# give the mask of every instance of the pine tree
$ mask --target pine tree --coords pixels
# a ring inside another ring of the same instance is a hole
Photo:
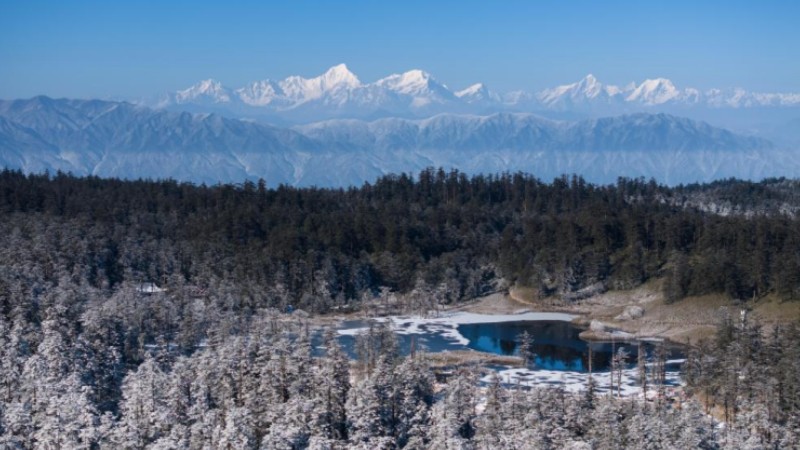
[[[26,402],[11,402],[3,405],[2,412],[2,433],[0,433],[0,443],[4,446],[11,449],[22,448],[33,448],[33,437],[34,425],[30,403]]]
[[[476,405],[477,401],[475,389],[476,376],[474,372],[466,367],[457,371],[455,375],[449,382],[445,390],[442,405],[444,409],[439,415],[433,414],[435,418],[433,436],[434,441],[438,438],[440,443],[443,438],[445,443],[454,440],[467,448],[472,445],[471,441],[475,434],[476,418]]]
[[[474,444],[470,439],[464,437],[461,432],[462,428],[461,418],[443,402],[439,402],[434,405],[431,415],[432,419],[432,425],[430,431],[430,437],[429,448],[432,450],[471,450],[475,448]]]
[[[406,358],[396,371],[398,380],[400,386],[396,388],[396,393],[399,397],[396,430],[397,443],[399,447],[407,447],[418,448],[423,447],[427,440],[430,423],[430,407],[433,401],[433,378],[423,353]]]
[[[396,439],[398,428],[398,419],[400,412],[399,392],[393,367],[386,357],[381,355],[372,374],[367,378],[363,380],[352,390],[347,405],[349,424],[349,434],[352,443],[363,444],[372,442],[377,438],[388,438],[392,441]],[[378,439],[382,442],[386,440]]]
[[[249,411],[244,407],[238,407],[230,405],[226,409],[224,424],[220,435],[218,447],[222,450],[240,450],[257,449],[257,444],[251,417]]]
[[[531,368],[535,363],[536,354],[533,345],[534,341],[533,337],[529,334],[527,330],[525,330],[518,336],[517,340],[519,347],[519,355],[523,360],[526,367]]]
[[[78,375],[74,374],[54,385],[48,394],[47,403],[44,414],[37,427],[34,438],[39,448],[91,448],[96,442],[96,427],[99,422],[95,408],[90,399],[90,388],[81,385]]]
[[[17,327],[11,328],[1,313],[0,316],[0,398],[3,398],[5,404],[10,403],[18,393],[21,373],[22,357],[19,352],[20,338]]]
[[[647,364],[646,366],[647,353],[644,347],[644,343],[641,341],[639,341],[637,347],[637,374],[639,383],[642,389],[642,395],[643,399],[647,400]]]
[[[620,401],[610,398],[603,398],[595,410],[593,420],[594,425],[592,429],[591,436],[593,441],[598,448],[611,449],[624,449],[628,444],[625,428],[623,426],[624,417]]]
[[[135,448],[144,446],[167,434],[170,423],[165,422],[168,416],[164,402],[167,397],[168,379],[159,367],[154,358],[148,356],[136,371],[128,374],[123,383],[123,399],[120,405],[121,414],[119,431],[120,435],[120,441],[125,448]]]
[[[486,402],[482,414],[477,418],[475,438],[478,448],[485,449],[504,448],[503,442],[504,442],[507,434],[505,428],[506,420],[504,406],[506,402],[504,390],[500,382],[499,376],[495,371],[491,377],[489,384],[485,392]]]
[[[613,372],[615,372],[611,374],[612,377],[616,376],[617,396],[620,397],[621,395],[621,390],[622,376],[627,366],[629,355],[625,347],[620,346],[617,351],[612,357],[612,362]]]
[[[320,430],[314,434],[333,440],[347,440],[347,413],[346,406],[350,383],[349,376],[350,362],[340,346],[335,333],[332,329],[327,329],[324,338],[324,345],[326,349],[326,356],[322,359],[316,378],[315,387],[316,402],[319,406],[319,424]]]

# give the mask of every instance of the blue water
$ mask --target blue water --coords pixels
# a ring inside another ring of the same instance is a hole
[[[591,343],[581,340],[578,335],[583,330],[569,322],[559,321],[516,321],[478,324],[466,324],[457,326],[459,333],[469,340],[468,345],[464,346],[438,332],[426,329],[424,325],[420,326],[426,333],[411,335],[397,334],[400,353],[409,354],[412,349],[434,352],[471,349],[479,351],[503,355],[516,355],[518,351],[517,338],[524,330],[534,338],[535,368],[553,370],[587,372],[589,368],[589,348],[592,349],[592,371],[601,371],[610,369],[612,355],[622,346],[629,354],[628,365],[636,364],[638,345],[634,343]],[[340,336],[340,342],[345,350],[352,358],[356,358],[355,348],[355,336]],[[351,321],[342,324],[341,329],[361,328],[369,324],[364,321]],[[667,358],[681,357],[680,350],[670,347],[667,351]],[[644,349],[647,354],[652,356],[655,347],[645,342]]]
[[[485,352],[506,355],[518,355],[517,338],[523,331],[527,331],[534,339],[533,347],[536,354],[535,363],[536,368],[552,370],[566,370],[584,372],[589,371],[589,347],[592,351],[592,370],[599,371],[610,369],[612,355],[620,348],[624,348],[630,356],[627,363],[636,364],[637,344],[588,342],[580,339],[579,334],[583,330],[568,322],[558,321],[518,321],[510,322],[460,325],[457,330],[469,340],[468,348]],[[645,344],[644,349],[650,355],[654,349],[651,344]]]

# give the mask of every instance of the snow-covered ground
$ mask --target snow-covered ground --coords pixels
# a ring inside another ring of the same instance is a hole
[[[513,386],[518,385],[528,387],[559,386],[570,392],[579,392],[586,389],[589,381],[589,374],[575,371],[560,371],[517,368],[507,368],[497,370],[502,383]],[[621,396],[637,396],[642,394],[642,389],[638,381],[638,371],[635,367],[623,371],[619,392]],[[684,360],[668,360],[665,381],[666,386],[671,387],[682,386],[682,381],[677,367]],[[611,392],[611,372],[604,371],[592,373],[596,393],[601,394]],[[492,375],[487,375],[480,380],[486,383],[491,382]],[[655,387],[651,383],[648,389],[654,395]],[[617,395],[616,378],[614,378],[614,394]],[[648,371],[653,367],[648,366]]]

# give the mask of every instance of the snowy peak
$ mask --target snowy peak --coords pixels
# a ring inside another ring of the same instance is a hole
[[[572,84],[564,85],[542,91],[538,96],[539,100],[545,105],[551,106],[578,103],[586,103],[598,98],[608,99],[617,95],[622,90],[616,86],[607,86],[598,81],[594,75],[589,74],[581,80]]]
[[[175,94],[175,101],[178,103],[202,102],[219,103],[227,103],[231,101],[231,91],[227,88],[223,86],[220,82],[213,79],[206,79],[194,85],[187,89],[179,91]]]
[[[601,93],[603,86],[592,74],[589,74],[579,82],[578,82],[576,87],[578,91],[590,98],[595,97]]]
[[[419,69],[415,69],[399,74],[392,74],[379,80],[375,83],[376,85],[383,86],[394,89],[404,85],[424,83],[429,78],[429,74]]]
[[[315,78],[292,76],[280,81],[266,80],[254,82],[233,91],[225,89],[218,82],[211,80],[204,81],[184,91],[180,91],[158,104],[159,107],[192,104],[194,111],[203,111],[202,107],[224,102],[238,102],[237,108],[232,109],[232,113],[259,114],[258,110],[245,108],[262,108],[264,112],[286,114],[292,117],[301,117],[304,121],[338,117],[362,117],[376,114],[393,114],[406,115],[411,111],[445,112],[447,106],[459,100],[445,85],[437,81],[428,73],[417,69],[389,76],[373,83],[365,84],[344,64],[337,64]],[[492,94],[482,91],[477,95],[489,98]]]
[[[762,106],[779,107],[788,107],[800,105],[800,94],[796,93],[762,93],[750,92],[740,88],[735,88],[728,90],[713,89],[706,91],[703,95],[707,104],[714,107],[721,108],[727,107],[732,108],[742,108]]]
[[[785,95],[778,97],[771,94],[753,94],[739,91],[725,92],[714,90],[703,93],[694,88],[678,89],[671,80],[664,78],[647,79],[639,84],[631,83],[623,87],[602,84],[591,73],[577,82],[544,90],[537,95],[540,104],[547,108],[565,109],[613,107],[606,112],[627,111],[637,107],[650,107],[660,105],[702,105],[715,107],[726,106],[732,107],[764,105],[771,101],[775,104],[780,104],[775,98],[786,99]]]
[[[414,69],[400,74],[394,74],[377,81],[375,84],[390,89],[390,90],[406,94],[414,94],[422,92],[430,88],[432,83],[436,83],[430,75],[426,72],[418,69]]]
[[[483,92],[489,92],[483,83],[476,83],[462,90],[455,93],[456,97],[462,98],[463,97],[467,97],[474,96]]]
[[[626,97],[626,101],[633,102],[639,102],[648,105],[659,105],[678,98],[681,94],[679,90],[674,85],[670,80],[663,78],[657,78],[655,79],[647,79],[637,87]]]
[[[298,76],[291,76],[280,82],[279,85],[287,98],[293,101],[301,103],[320,98],[333,91],[357,88],[361,86],[359,79],[350,71],[344,63],[330,68],[324,73],[317,77],[308,79]]]
[[[342,63],[332,67],[319,77],[321,80],[320,82],[329,88],[340,86],[345,86],[353,88],[361,86],[361,83],[357,76],[347,68],[346,64]]]
[[[476,83],[454,94],[456,97],[470,104],[486,102],[500,102],[500,96],[491,91],[482,83]]]
[[[283,95],[283,91],[276,81],[268,80],[257,81],[235,91],[236,93],[244,103],[254,106],[264,106],[269,105],[274,102]]]
[[[440,83],[428,73],[419,69],[415,69],[399,74],[394,74],[379,80],[373,84],[378,88],[385,89],[396,94],[412,97],[410,105],[413,108],[425,107],[433,104],[440,104],[455,100],[456,96],[443,84]]]
[[[709,108],[714,109],[767,107],[800,108],[800,94],[758,93],[737,89],[699,91],[692,88],[678,88],[668,78],[653,78],[623,86],[604,84],[591,73],[577,81],[536,92],[516,91],[500,95],[491,91],[482,83],[476,83],[455,93],[429,73],[419,69],[393,74],[370,83],[364,83],[344,64],[337,64],[316,77],[291,76],[279,81],[267,79],[251,83],[233,91],[212,79],[205,80],[187,89],[171,94],[156,104],[159,108],[179,105],[183,109],[198,112],[216,112],[251,118],[261,116],[291,123],[303,123],[336,118],[427,117],[439,113],[464,113],[481,114],[503,112],[528,112],[565,114],[572,117],[607,115],[644,111],[651,112]]]

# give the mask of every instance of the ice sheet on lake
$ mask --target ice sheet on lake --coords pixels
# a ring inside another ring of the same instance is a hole
[[[406,335],[422,335],[432,333],[436,333],[466,347],[470,341],[458,332],[458,325],[526,321],[572,321],[576,316],[564,313],[544,312],[527,312],[519,314],[511,314],[495,315],[464,312],[455,312],[447,313],[434,317],[408,316],[391,316],[384,319],[390,321],[396,333]],[[342,329],[337,332],[342,335],[355,335],[367,329],[361,326],[360,328]]]
[[[587,389],[590,374],[573,371],[559,371],[538,369],[512,368],[501,368],[498,372],[501,382],[508,385],[530,387],[559,386],[569,392],[579,392]],[[619,391],[620,396],[638,396],[644,394],[638,380],[638,368],[631,368],[623,371]],[[596,394],[611,393],[611,372],[604,371],[592,373]],[[669,389],[683,385],[678,370],[667,370],[665,376],[665,384]],[[655,387],[651,383],[648,387],[648,396],[656,394]],[[485,383],[490,383],[493,375],[487,375],[480,380]],[[613,394],[616,395],[618,391],[615,376]]]
[[[355,336],[360,334],[368,330],[368,328],[366,327],[360,327],[356,328],[340,329],[337,331],[339,335],[350,336]]]

